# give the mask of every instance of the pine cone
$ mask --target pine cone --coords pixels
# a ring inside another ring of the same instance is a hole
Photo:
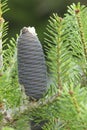
[[[17,54],[18,66],[18,71],[19,83],[24,86],[26,95],[30,97],[30,99],[33,98],[37,99],[37,100],[41,98],[46,91],[47,85],[47,74],[46,76],[47,71],[45,61],[43,50],[39,40],[38,39],[37,34],[36,36],[35,29],[33,27],[31,28],[24,27],[21,31],[20,35],[18,39],[18,44],[17,48],[18,50]]]

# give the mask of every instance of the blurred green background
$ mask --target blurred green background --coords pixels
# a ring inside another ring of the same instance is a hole
[[[19,34],[21,28],[25,26],[33,26],[35,27],[38,34],[40,40],[43,41],[44,34],[43,34],[45,30],[46,26],[48,22],[49,16],[50,16],[54,13],[58,13],[59,15],[59,16],[63,17],[63,16],[67,9],[67,6],[73,3],[74,1],[74,3],[81,2],[81,4],[83,4],[87,5],[87,0],[78,0],[80,1],[76,0],[8,0],[8,5],[10,9],[4,16],[5,20],[8,21],[9,21],[9,38],[13,36],[14,38],[16,34]]]

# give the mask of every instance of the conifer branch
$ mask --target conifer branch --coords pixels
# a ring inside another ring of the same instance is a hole
[[[61,53],[60,46],[61,46],[60,43],[62,42],[61,33],[62,28],[61,30],[62,27],[62,23],[61,25],[62,19],[61,17],[59,20],[60,25],[58,29],[59,36],[57,42],[58,42],[57,45],[57,64],[58,70],[57,68],[58,78],[58,85],[60,92],[63,88],[61,80],[61,69],[60,68],[61,64],[60,57]],[[58,46],[58,44],[59,44],[59,45]]]
[[[83,45],[84,53],[86,60],[87,62],[87,45],[85,44],[87,44],[85,39],[84,34],[83,26],[81,20],[81,15],[80,17],[81,12],[80,9],[76,9],[78,10],[75,10],[75,12],[78,24],[80,32],[81,40]]]
[[[0,72],[2,70],[3,64],[2,51],[2,37],[3,25],[4,21],[2,17],[0,15]]]
[[[2,17],[2,4],[0,0],[0,72],[2,69],[3,64],[2,51],[2,37],[3,27],[4,19]]]
[[[54,94],[53,96],[49,97],[48,98],[43,100],[44,99],[42,99],[38,101],[29,101],[29,103],[27,105],[27,110],[28,112],[40,107],[43,107],[51,104],[57,100],[58,100],[58,98],[62,95],[58,95],[60,94],[58,93]]]
[[[5,24],[5,20],[4,20],[2,15],[7,11],[8,11],[8,9],[7,0],[3,0],[5,1],[1,0],[0,3],[0,71],[4,70],[3,69],[3,47],[2,47],[4,43],[4,41],[5,43],[7,39],[6,37],[3,41],[3,39],[7,34],[7,30],[8,26],[6,22]]]
[[[74,92],[69,91],[69,93],[71,97],[73,103],[76,109],[77,113],[80,113],[80,108],[77,100],[75,96]]]

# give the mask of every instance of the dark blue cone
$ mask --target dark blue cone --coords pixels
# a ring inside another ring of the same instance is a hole
[[[29,32],[29,28],[25,27],[21,30],[21,31],[20,35],[18,39],[18,51],[17,55],[18,63],[18,71],[19,83],[24,86],[26,95],[30,97],[31,98],[40,99],[46,91],[47,85],[47,81],[46,72],[47,72],[46,68],[44,55],[42,47],[39,41],[37,36],[35,35],[35,31],[33,34],[30,30]]]

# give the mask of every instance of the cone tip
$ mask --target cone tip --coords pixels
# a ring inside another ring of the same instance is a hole
[[[31,34],[32,32],[32,35],[36,36],[37,34],[34,27],[30,27],[29,25],[28,30]]]

